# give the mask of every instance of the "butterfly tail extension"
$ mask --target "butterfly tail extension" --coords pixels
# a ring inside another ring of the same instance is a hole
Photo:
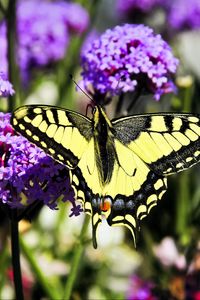
[[[84,209],[85,213],[89,214],[91,216],[92,220],[92,234],[93,246],[96,250],[97,246],[97,232],[98,226],[102,221],[101,216],[101,212],[99,202],[100,204],[100,199],[99,197],[95,197],[91,200],[89,197],[84,203]]]
[[[97,213],[93,213],[92,218],[92,234],[93,246],[96,250],[97,248],[97,230],[98,226],[101,222],[100,215],[96,212]]]
[[[100,199],[94,197],[91,202],[91,197],[87,197],[84,203],[84,209],[85,213],[89,214],[91,216],[92,220],[92,234],[93,246],[96,250],[97,246],[97,233],[98,225],[102,222],[101,215],[100,204],[99,206]]]

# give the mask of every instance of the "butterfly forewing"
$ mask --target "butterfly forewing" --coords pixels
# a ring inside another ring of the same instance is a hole
[[[12,119],[12,123],[17,131],[26,137],[31,142],[35,144],[61,163],[65,164],[67,167],[72,168],[76,167],[83,153],[88,146],[88,142],[91,138],[92,134],[91,120],[79,114],[72,111],[49,106],[32,106],[25,106],[18,109],[14,112]]]
[[[172,114],[166,113],[164,114],[157,114],[133,116],[117,119],[112,122],[114,128],[115,136],[119,140],[148,164],[149,168],[158,174],[166,176],[167,175],[178,172],[190,167],[200,161],[200,122],[199,115],[183,114]]]

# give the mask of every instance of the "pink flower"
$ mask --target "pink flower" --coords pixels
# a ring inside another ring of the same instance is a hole
[[[168,267],[174,266],[177,268],[181,270],[186,268],[186,260],[184,255],[179,253],[177,249],[176,245],[174,241],[171,237],[165,237],[161,242],[160,244],[154,247],[154,252],[155,256],[159,259],[162,265]]]

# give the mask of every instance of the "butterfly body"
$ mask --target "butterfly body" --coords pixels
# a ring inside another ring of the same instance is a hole
[[[102,213],[106,216],[109,225],[123,225],[129,228],[135,241],[136,232],[140,224],[140,220],[146,216],[162,197],[167,188],[167,181],[166,176],[183,170],[197,163],[200,159],[200,126],[199,115],[189,114],[148,114],[131,116],[110,120],[101,106],[95,106],[92,120],[76,112],[51,106],[32,106],[19,107],[13,114],[12,123],[15,129],[58,161],[68,167],[70,171],[71,183],[74,190],[76,199],[82,202],[85,212],[92,216],[93,234],[93,245],[97,247],[96,236],[96,230],[102,219]]]
[[[112,125],[106,115],[102,108],[99,106],[97,106],[93,109],[95,110],[93,116],[92,125],[93,123],[93,132],[95,155],[95,159],[98,165],[97,169],[99,173],[99,179],[103,186],[107,183],[105,182],[110,182],[112,175],[114,164],[115,158],[114,137],[111,131],[112,129]]]

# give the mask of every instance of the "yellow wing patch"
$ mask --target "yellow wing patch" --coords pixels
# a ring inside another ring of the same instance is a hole
[[[83,178],[84,178],[87,183],[89,188],[91,189],[94,194],[96,194],[100,193],[101,190],[102,192],[102,183],[100,182],[99,173],[96,162],[95,156],[94,139],[92,138],[88,145],[88,146],[83,155],[78,165],[78,168],[81,170]]]

